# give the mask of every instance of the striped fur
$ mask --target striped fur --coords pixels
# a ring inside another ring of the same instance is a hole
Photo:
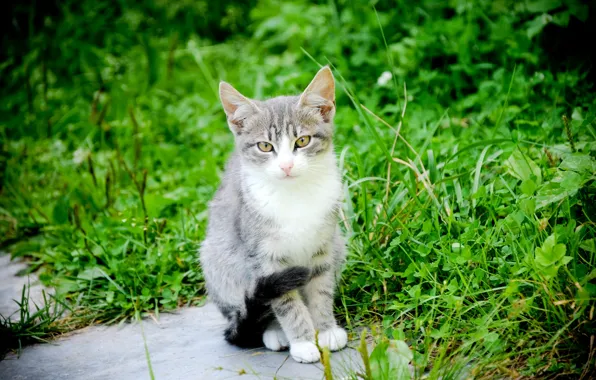
[[[337,215],[340,205],[342,186],[333,148],[333,118],[335,111],[334,84],[330,69],[322,68],[301,96],[276,98],[265,101],[249,100],[227,83],[220,84],[220,97],[236,142],[236,149],[227,164],[222,182],[209,207],[209,220],[206,237],[201,245],[200,258],[209,296],[230,322],[224,336],[229,342],[244,347],[264,345],[275,351],[289,346],[293,359],[302,362],[313,362],[320,359],[314,342],[316,329],[321,344],[333,350],[341,349],[346,345],[347,335],[336,323],[333,313],[334,288],[345,257],[345,243],[337,225]],[[295,142],[302,136],[310,136],[310,143],[299,148]],[[258,148],[258,142],[266,142],[274,148],[266,153]],[[292,164],[289,174],[279,168]]]

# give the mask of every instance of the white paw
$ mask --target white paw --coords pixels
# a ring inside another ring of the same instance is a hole
[[[287,348],[289,345],[288,339],[282,329],[278,327],[269,327],[263,334],[263,342],[265,347],[273,351],[280,351]]]
[[[331,351],[335,351],[339,350],[343,348],[347,345],[347,334],[345,330],[340,327],[336,326],[323,332],[320,332],[318,336],[318,342],[320,347],[328,347]]]
[[[320,354],[315,344],[307,341],[299,342],[290,344],[290,354],[295,361],[302,363],[312,363],[316,362],[320,360]]]

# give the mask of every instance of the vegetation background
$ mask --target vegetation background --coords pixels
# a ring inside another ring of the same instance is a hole
[[[411,360],[416,376],[453,378],[462,374],[477,377],[590,377],[595,373],[596,219],[596,125],[595,68],[596,6],[580,0],[318,1],[161,1],[63,1],[9,3],[4,11],[0,72],[0,247],[15,257],[25,257],[44,284],[57,289],[51,305],[24,312],[20,323],[2,317],[3,350],[93,323],[111,323],[205,301],[203,279],[196,260],[198,243],[204,235],[207,203],[217,186],[225,160],[234,146],[217,97],[218,80],[224,79],[249,96],[261,98],[302,91],[321,64],[331,64],[338,82],[335,144],[345,182],[346,204],[340,221],[350,238],[350,253],[337,300],[337,312],[348,327],[375,326],[379,344],[370,356],[373,378],[391,378]]]

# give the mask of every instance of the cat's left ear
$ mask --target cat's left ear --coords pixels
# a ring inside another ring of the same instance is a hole
[[[314,78],[300,97],[299,102],[299,107],[318,108],[324,121],[328,123],[331,122],[335,114],[335,84],[333,75],[329,67],[326,66],[318,71]]]

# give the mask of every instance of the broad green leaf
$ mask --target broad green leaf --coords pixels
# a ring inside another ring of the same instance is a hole
[[[596,254],[596,239],[587,239],[589,240],[585,240],[580,243],[580,248],[584,250],[593,254]]]
[[[64,294],[77,291],[83,287],[78,282],[64,277],[60,277],[55,279],[53,284],[57,294]]]
[[[150,193],[145,195],[145,201],[147,209],[148,215],[151,217],[159,217],[162,210],[167,207],[177,202],[176,200],[166,196],[167,194]]]
[[[536,207],[536,202],[535,198],[530,198],[526,199],[523,199],[519,201],[519,205],[521,210],[524,211],[525,214],[529,216],[535,213]]]
[[[567,190],[576,190],[580,188],[582,183],[582,179],[580,175],[574,172],[567,172],[563,177],[560,183],[561,183],[561,187]]]
[[[535,199],[536,199],[536,211],[550,204],[562,201],[567,197],[574,196],[581,187],[583,182],[580,175],[572,171],[560,171],[555,178],[545,184],[537,191]]]
[[[559,7],[562,5],[562,0],[536,0],[532,1],[527,1],[526,6],[529,11],[533,13],[541,13],[550,11]]]
[[[565,27],[568,25],[570,16],[570,12],[568,11],[564,11],[566,12],[560,12],[554,15],[553,18],[552,22],[560,26]]]
[[[484,341],[487,343],[493,343],[499,338],[499,334],[495,332],[490,332],[484,336]]]
[[[459,286],[458,282],[456,278],[453,278],[449,283],[447,287],[448,290],[452,293],[454,293],[458,291],[459,290]]]
[[[521,190],[523,194],[530,196],[533,195],[536,190],[537,186],[535,182],[531,179],[527,179],[522,182],[520,186],[520,190]]]
[[[385,379],[389,380],[391,375],[391,364],[387,354],[387,350],[389,346],[389,342],[385,340],[377,344],[370,356],[370,365],[373,378],[378,379]]]
[[[549,266],[554,264],[561,260],[564,256],[566,252],[566,247],[562,244],[556,244],[555,235],[550,235],[545,241],[541,247],[537,247],[535,252],[536,254],[536,261],[539,265],[544,266]]]
[[[592,157],[586,154],[577,153],[566,156],[563,161],[559,166],[561,169],[574,171],[580,173],[585,173],[590,175],[596,173],[596,160]]]
[[[525,155],[517,148],[506,161],[505,164],[508,170],[508,173],[517,178],[523,181],[530,179],[534,179],[539,186],[542,181],[542,176],[541,171],[537,164],[526,155]]]
[[[570,261],[565,257],[566,247],[564,244],[556,244],[556,239],[554,234],[551,234],[544,242],[542,246],[535,249],[535,261],[537,268],[546,278],[550,278],[556,275],[560,266],[565,265]]]
[[[553,17],[547,14],[543,14],[536,17],[532,20],[526,23],[526,33],[528,38],[531,39],[535,36],[539,34],[543,29],[551,20]]]
[[[371,371],[374,379],[392,380],[397,379],[411,379],[411,374],[408,367],[413,358],[413,354],[408,346],[404,341],[398,340],[394,340],[390,341],[384,340],[377,345],[370,356]]]
[[[388,352],[388,357],[390,361],[392,369],[393,379],[411,379],[411,374],[409,368],[409,364],[413,358],[413,354],[408,346],[404,341],[400,340],[396,341],[392,340],[389,345]]]
[[[398,341],[392,341],[391,344],[397,354],[401,356],[401,357],[410,361],[413,359],[413,354],[407,343],[401,340],[396,340]]]

